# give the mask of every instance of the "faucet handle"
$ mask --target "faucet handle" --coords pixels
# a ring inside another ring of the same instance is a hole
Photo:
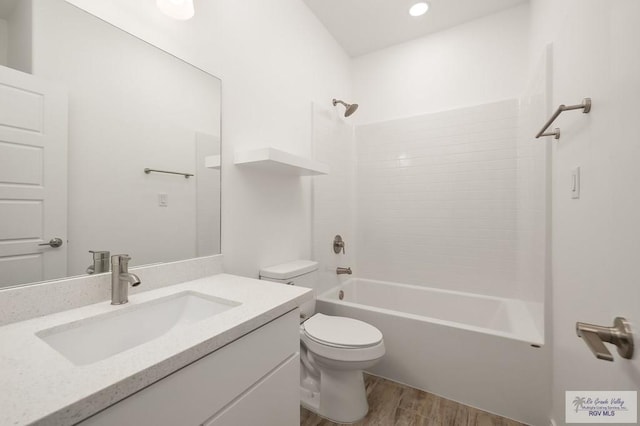
[[[117,254],[111,256],[111,262],[113,271],[114,270],[119,267],[120,268],[126,268],[131,257],[127,254]]]

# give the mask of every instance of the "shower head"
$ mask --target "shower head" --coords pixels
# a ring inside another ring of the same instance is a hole
[[[335,106],[339,103],[345,106],[346,110],[344,116],[347,117],[351,116],[358,108],[358,104],[350,104],[346,103],[341,100],[339,100],[333,99],[333,105]]]

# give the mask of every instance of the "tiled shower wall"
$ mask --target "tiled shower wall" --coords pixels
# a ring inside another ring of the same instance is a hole
[[[518,265],[518,103],[515,99],[478,106],[359,126],[356,132],[356,194],[357,275],[361,277],[507,297],[518,297],[517,273]]]

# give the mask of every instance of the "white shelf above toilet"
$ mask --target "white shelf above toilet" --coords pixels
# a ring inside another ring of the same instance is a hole
[[[246,166],[262,170],[267,172],[284,173],[301,176],[305,176],[324,175],[329,173],[329,165],[317,161],[312,159],[300,156],[270,147],[261,148],[246,150],[239,150],[235,152],[235,164],[241,166]]]

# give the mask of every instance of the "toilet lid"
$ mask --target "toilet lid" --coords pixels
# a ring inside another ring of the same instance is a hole
[[[335,316],[329,316],[318,313],[313,316],[302,324],[307,336],[320,343],[332,346],[350,347],[355,348],[372,346],[378,344],[382,339],[382,333],[375,327],[362,321],[350,318]]]

